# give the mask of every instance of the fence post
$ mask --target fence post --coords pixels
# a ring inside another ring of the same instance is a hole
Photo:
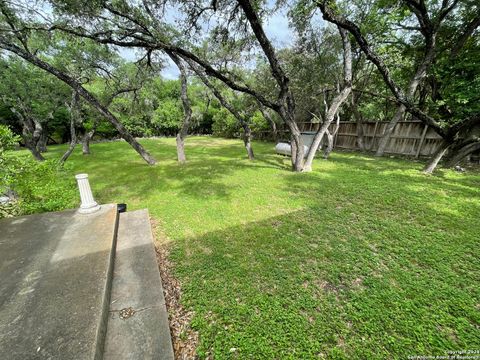
[[[426,135],[426,133],[428,129],[428,125],[425,125],[421,136],[420,140],[415,156],[415,158],[418,158]]]

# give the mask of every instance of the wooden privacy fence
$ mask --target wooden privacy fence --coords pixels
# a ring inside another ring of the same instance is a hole
[[[392,133],[385,149],[385,153],[407,155],[418,157],[421,156],[429,156],[433,155],[443,140],[435,131],[419,121],[405,121],[403,122],[398,122]],[[339,148],[354,149],[358,149],[357,136],[357,123],[347,122],[342,122],[340,126],[334,142],[334,146]],[[383,134],[388,122],[365,122],[363,124],[365,149],[369,151],[376,151],[378,147],[379,141]]]
[[[405,155],[417,157],[422,156],[429,156],[433,155],[443,140],[435,131],[419,121],[403,121],[397,123],[391,135],[384,153]],[[357,122],[340,122],[339,129],[334,139],[334,147],[346,149],[359,150],[357,138]],[[365,150],[375,152],[378,147],[379,141],[383,134],[388,122],[375,122],[369,121],[362,124],[363,128]],[[302,132],[316,132],[320,125],[319,123],[305,122],[307,123],[298,123],[299,127]],[[279,130],[279,137],[284,140],[288,139],[286,127]],[[265,134],[259,134],[258,138],[266,138]],[[330,130],[335,126],[332,123]]]

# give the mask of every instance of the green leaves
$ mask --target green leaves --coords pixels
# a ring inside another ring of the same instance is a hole
[[[8,203],[0,204],[0,217],[13,216],[38,212],[54,211],[72,207],[76,204],[75,197],[75,183],[73,177],[68,174],[65,169],[59,168],[56,160],[52,160],[41,162],[36,161],[30,156],[24,152],[12,151],[7,151],[17,144],[19,137],[14,135],[6,126],[0,124],[0,196],[6,193],[14,194],[15,198]]]
[[[159,106],[157,108],[153,113],[152,120],[152,124],[161,134],[170,135],[174,135],[177,131],[182,120],[183,116],[181,105],[177,99],[166,99],[159,102]]]
[[[0,124],[0,156],[7,150],[8,150],[17,145],[20,140],[20,136],[14,134],[10,128],[5,125]]]

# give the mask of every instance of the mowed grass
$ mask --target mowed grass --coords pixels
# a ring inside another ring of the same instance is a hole
[[[448,350],[480,350],[480,173],[472,171],[465,174],[442,170],[432,177],[420,174],[421,163],[386,158],[380,159],[356,153],[333,153],[329,161],[316,160],[312,174],[290,173],[288,159],[274,154],[272,143],[253,143],[257,158],[254,162],[246,160],[241,141],[195,136],[187,140],[188,165],[177,165],[174,139],[143,140],[142,144],[155,156],[159,164],[149,168],[125,142],[93,144],[91,156],[82,156],[78,148],[69,161],[72,173],[88,172],[95,197],[102,203],[127,203],[129,210],[147,208],[158,223],[159,236],[170,243],[174,272],[182,284],[184,306],[196,312],[191,327],[199,331],[200,341],[198,352],[200,358],[231,359],[404,359],[411,355],[445,355]],[[49,158],[59,157],[65,146],[50,148]]]

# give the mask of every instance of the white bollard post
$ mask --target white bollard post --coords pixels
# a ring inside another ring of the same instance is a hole
[[[101,208],[94,199],[93,196],[88,179],[88,174],[79,174],[74,177],[76,178],[80,194],[81,202],[79,213],[86,214],[92,213],[97,211]]]

